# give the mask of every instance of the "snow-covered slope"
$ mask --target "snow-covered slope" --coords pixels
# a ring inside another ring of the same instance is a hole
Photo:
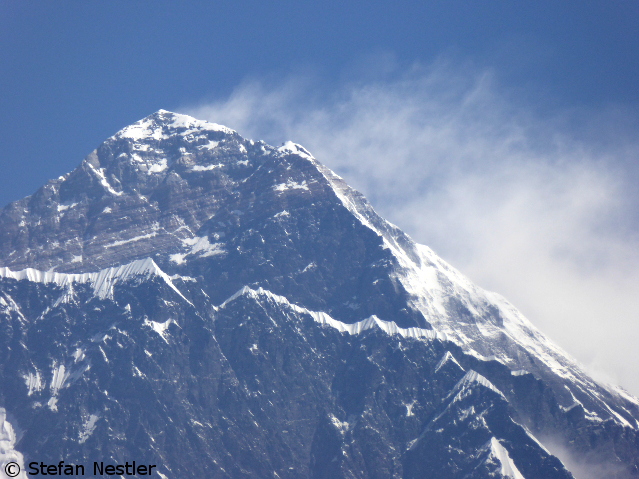
[[[65,287],[72,287],[74,283],[91,285],[95,296],[102,299],[107,298],[113,298],[113,289],[115,284],[119,282],[125,282],[132,279],[147,279],[152,276],[158,276],[163,280],[177,293],[183,297],[179,290],[173,285],[171,278],[158,267],[152,259],[147,258],[142,260],[137,260],[125,265],[109,268],[93,273],[72,273],[68,274],[49,271],[45,272],[29,268],[15,272],[6,267],[0,267],[0,278],[8,278],[20,281],[25,280],[36,283],[52,283]]]

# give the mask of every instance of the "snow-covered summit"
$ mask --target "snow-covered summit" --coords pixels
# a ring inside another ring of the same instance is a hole
[[[113,136],[116,138],[125,138],[133,141],[137,141],[149,139],[158,140],[165,140],[176,135],[186,136],[208,131],[219,132],[230,135],[237,133],[234,130],[222,125],[197,119],[188,115],[172,112],[161,109],[156,112],[122,129]]]

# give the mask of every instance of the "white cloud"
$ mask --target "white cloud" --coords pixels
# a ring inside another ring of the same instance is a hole
[[[525,106],[496,82],[494,73],[440,63],[428,68],[416,66],[403,73],[363,82],[346,82],[330,90],[311,78],[289,78],[271,86],[252,80],[238,87],[229,98],[187,109],[190,114],[226,125],[246,136],[278,144],[290,139],[305,146],[320,160],[365,194],[382,215],[400,226],[418,241],[425,243],[483,287],[504,294],[543,331],[587,366],[597,378],[622,385],[639,396],[639,353],[635,343],[639,333],[639,236],[636,188],[638,145],[610,126],[611,112],[587,113],[537,114],[534,106]],[[577,121],[588,126],[580,129],[573,127]]]

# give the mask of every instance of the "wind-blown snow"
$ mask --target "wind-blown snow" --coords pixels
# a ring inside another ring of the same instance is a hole
[[[352,324],[344,323],[333,318],[324,312],[312,311],[292,303],[286,298],[261,288],[255,290],[245,286],[218,306],[218,310],[225,308],[229,303],[244,295],[258,300],[266,300],[287,308],[299,314],[308,315],[314,319],[317,323],[331,327],[341,332],[353,335],[357,335],[369,330],[376,328],[390,335],[398,335],[405,338],[411,338],[419,340],[430,340],[434,339],[451,340],[448,336],[440,331],[415,327],[409,328],[401,328],[395,322],[381,320],[374,315]],[[455,401],[469,393],[474,384],[479,384],[492,390],[504,398],[504,394],[487,379],[475,371],[469,370],[453,389],[457,394]],[[635,428],[632,424],[622,416],[607,405],[604,401],[598,400],[597,395],[589,394],[607,410],[615,421],[624,426]],[[587,388],[589,383],[595,384],[584,375],[575,379],[575,383]],[[439,369],[446,361],[453,361],[461,368],[452,355],[445,355],[438,365]],[[475,353],[481,360],[489,360],[494,358],[482,357]],[[593,417],[592,420],[601,421],[599,417]]]
[[[535,371],[541,369],[549,370],[559,377],[579,385],[581,391],[609,411],[613,419],[624,426],[631,426],[627,420],[607,407],[605,399],[592,392],[603,388],[613,395],[625,397],[617,388],[595,383],[573,359],[538,330],[513,306],[499,294],[485,291],[440,258],[428,247],[417,244],[395,226],[379,217],[363,197],[352,189],[336,174],[311,158],[310,160],[328,181],[338,199],[363,225],[369,228],[381,238],[385,248],[391,252],[396,262],[393,276],[404,288],[410,297],[409,304],[415,310],[420,312],[435,331],[461,347],[465,352],[483,360],[496,360],[515,370]],[[529,356],[538,359],[541,364],[529,362]]]

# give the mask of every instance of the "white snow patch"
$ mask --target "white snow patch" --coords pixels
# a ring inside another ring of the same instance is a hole
[[[119,138],[127,138],[137,142],[144,140],[164,140],[176,135],[187,136],[208,131],[222,132],[226,134],[232,134],[236,132],[224,126],[196,119],[190,116],[171,112],[164,110],[160,110],[155,114],[160,117],[160,121],[156,122],[153,117],[147,117],[119,131],[114,137]],[[178,134],[176,129],[186,129]]]
[[[57,207],[57,211],[59,212],[66,211],[66,210],[74,207],[77,206],[78,203],[74,203],[70,204],[58,204]]]
[[[81,255],[74,255],[72,258],[71,263],[81,263],[83,260],[83,256]]]
[[[165,171],[168,167],[167,159],[166,158],[162,158],[158,163],[155,163],[150,166],[147,171],[147,174],[157,173]]]
[[[199,120],[191,116],[177,113],[168,112],[164,110],[159,111],[173,116],[173,121],[168,126],[172,128],[185,128],[188,130],[180,134],[185,135],[194,133],[194,130],[198,131],[200,130],[222,132],[226,134],[233,134],[237,132],[225,126],[210,122]]]
[[[95,175],[98,179],[103,187],[110,193],[116,196],[121,196],[124,192],[119,192],[114,189],[108,182],[106,178],[105,172],[105,168],[96,168],[89,162],[85,163],[88,165],[90,169]]]
[[[307,185],[306,179],[300,183],[296,182],[289,178],[286,183],[281,183],[273,186],[273,190],[281,192],[292,189],[300,189],[310,191]]]
[[[196,255],[199,257],[207,257],[222,254],[224,254],[223,243],[210,243],[209,238],[205,236],[203,237],[196,237],[181,239],[183,247],[187,248],[186,252],[173,254],[169,256],[171,261],[177,264],[181,264],[185,262],[187,257],[191,255]]]
[[[110,362],[105,352],[101,346],[99,346],[99,350],[100,350],[106,363],[108,363]]]
[[[172,320],[174,319],[169,319],[163,323],[157,322],[151,320],[145,319],[144,325],[151,327],[156,333],[160,335],[164,341],[168,343],[168,329],[171,324],[176,321]]]
[[[100,416],[93,414],[91,414],[83,426],[83,430],[79,433],[79,443],[82,444],[92,435],[96,427],[96,424]]]
[[[504,477],[512,479],[526,479],[520,472],[509,455],[508,452],[495,437],[492,437],[490,443],[490,456],[498,460],[501,465],[501,473]]]
[[[212,149],[216,148],[219,144],[219,142],[210,140],[207,144],[198,146],[197,148],[200,149]]]
[[[283,145],[278,148],[277,147],[277,151],[284,154],[296,154],[302,157],[309,159],[314,159],[311,153],[302,146],[291,141],[286,141]]]
[[[102,212],[103,214],[107,214],[112,213],[112,208],[107,206],[107,207],[104,208]]]
[[[306,273],[304,272],[310,271],[316,268],[317,266],[315,262],[311,262],[300,272],[302,273]],[[353,307],[350,309],[357,309],[357,307]]]
[[[77,348],[74,352],[73,354],[74,362],[77,363],[85,359],[86,355],[84,350],[81,348]]]
[[[169,277],[172,280],[176,280],[178,279],[187,282],[197,282],[197,279],[193,277],[184,275],[175,274]]]
[[[44,381],[39,371],[34,372],[36,373],[29,372],[26,376],[22,376],[25,381],[28,391],[28,396],[31,396],[34,392],[38,392],[44,389],[45,385]]]
[[[169,257],[170,261],[171,261],[179,265],[184,263],[186,258],[187,254],[186,254],[174,253],[176,254],[171,254]]]
[[[60,389],[64,388],[67,384],[70,374],[66,369],[64,365],[57,366],[54,362],[52,373],[52,379],[49,387],[53,396],[57,395]]]
[[[8,477],[5,471],[5,467],[11,462],[17,463],[20,467],[20,473],[15,477],[18,479],[27,479],[27,476],[25,472],[23,455],[15,449],[15,447],[17,440],[17,436],[12,425],[7,419],[7,414],[6,409],[0,407],[0,477]]]
[[[161,126],[154,125],[153,120],[146,118],[122,129],[116,135],[117,137],[126,138],[136,141],[139,141],[145,139],[149,139],[160,140],[169,138],[169,136],[163,134]]]
[[[335,415],[331,414],[330,419],[332,423],[341,434],[345,434],[348,430],[350,426],[348,422],[344,421],[340,421]]]
[[[214,164],[203,166],[205,165],[194,165],[192,168],[193,171],[209,171],[214,170],[214,169],[223,167],[224,165],[220,163],[221,164]]]
[[[135,242],[157,236],[158,235],[157,230],[153,232],[124,240],[120,240],[104,246],[106,248],[110,248],[124,245],[130,243]]]

